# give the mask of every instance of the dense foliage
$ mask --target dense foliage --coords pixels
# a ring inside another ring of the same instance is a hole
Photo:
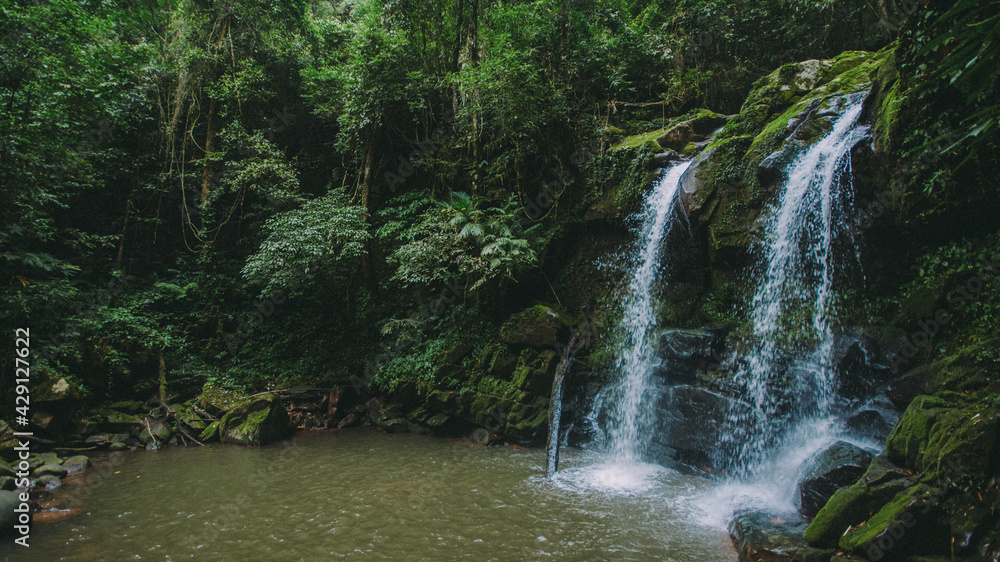
[[[614,157],[579,158],[582,147],[604,148],[622,132],[641,134],[697,107],[735,113],[755,80],[783,63],[858,49],[878,49],[892,40],[908,9],[851,0],[654,0],[531,0],[504,2],[485,0],[227,0],[2,2],[0,6],[0,256],[0,320],[6,333],[30,325],[40,368],[68,375],[98,398],[152,392],[161,356],[174,389],[195,388],[208,379],[244,386],[308,381],[343,382],[366,371],[365,365],[403,331],[421,343],[392,357],[392,379],[429,373],[428,357],[488,325],[495,331],[509,315],[538,299],[560,300],[544,269],[568,249],[565,228],[606,188],[593,178],[614,177]],[[940,36],[919,42],[920,57],[948,48],[961,55],[934,70],[974,101],[994,93],[996,20],[985,18],[986,3],[960,2],[954,9],[966,14]],[[967,116],[971,137],[984,138],[996,125],[996,103]],[[409,320],[444,292],[452,309],[425,321]]]

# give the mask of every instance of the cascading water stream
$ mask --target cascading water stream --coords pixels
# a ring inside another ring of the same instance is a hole
[[[677,219],[678,213],[676,201],[680,180],[691,162],[683,162],[675,165],[666,172],[645,200],[641,216],[642,222],[635,245],[630,255],[629,287],[622,305],[623,318],[616,334],[619,352],[614,366],[619,378],[602,402],[608,413],[607,435],[609,450],[616,461],[625,464],[639,463],[642,459],[643,444],[656,421],[651,397],[650,377],[656,361],[651,337],[657,325],[657,300],[654,282],[659,278],[664,265],[661,259],[661,249]]]
[[[836,373],[831,364],[837,281],[844,261],[837,248],[849,246],[857,257],[850,220],[853,203],[850,150],[867,135],[867,127],[857,123],[865,96],[858,95],[847,98],[841,114],[834,120],[830,131],[791,162],[777,204],[765,225],[764,263],[752,303],[751,317],[754,347],[739,366],[736,381],[745,404],[731,410],[724,438],[725,462],[738,474],[745,476],[760,471],[769,449],[792,423],[819,420],[829,415],[837,387]]]

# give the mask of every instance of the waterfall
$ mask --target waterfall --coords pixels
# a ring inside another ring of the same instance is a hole
[[[861,113],[864,95],[847,97],[844,109],[825,136],[798,155],[788,167],[778,200],[765,225],[763,256],[750,316],[753,347],[737,367],[736,383],[746,407],[731,410],[724,438],[725,463],[741,475],[752,473],[762,461],[767,450],[793,422],[820,419],[830,414],[837,387],[836,373],[831,359],[838,279],[847,263],[840,248],[850,248],[851,258],[856,260],[856,246],[850,221],[853,204],[850,151],[869,131],[856,121]]]
[[[674,164],[660,179],[644,201],[638,237],[628,257],[629,269],[626,273],[630,281],[622,305],[622,320],[614,336],[618,353],[614,364],[617,381],[599,403],[608,412],[607,435],[609,448],[617,462],[636,463],[642,460],[643,446],[656,422],[655,409],[652,405],[655,391],[651,386],[651,372],[656,365],[654,341],[650,341],[657,325],[658,299],[654,285],[665,265],[661,260],[661,249],[678,217],[677,196],[680,180],[691,162]]]

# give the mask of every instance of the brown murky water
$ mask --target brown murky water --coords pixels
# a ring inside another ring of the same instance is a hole
[[[299,433],[289,441],[258,449],[216,445],[202,448],[172,448],[157,452],[122,453],[107,457],[78,484],[61,488],[51,501],[82,506],[80,515],[34,528],[29,549],[2,544],[0,558],[15,560],[181,560],[311,560],[348,557],[401,560],[533,560],[556,558],[575,560],[663,560],[709,562],[736,560],[729,538],[721,527],[700,522],[696,499],[711,491],[713,483],[647,465],[623,468],[601,464],[594,454],[576,450],[564,451],[563,470],[554,482],[544,479],[544,450],[486,448],[468,443],[408,434],[388,435],[367,428],[327,433]]]

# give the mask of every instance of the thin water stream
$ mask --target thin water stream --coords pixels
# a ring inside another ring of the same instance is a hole
[[[668,265],[664,259],[662,249],[671,232],[680,213],[677,208],[677,196],[680,180],[692,162],[686,161],[674,165],[663,174],[645,200],[640,216],[642,221],[635,244],[627,258],[629,282],[622,304],[622,320],[613,336],[617,347],[615,370],[617,379],[611,388],[607,399],[597,404],[597,408],[607,408],[609,413],[607,432],[609,449],[616,459],[626,463],[635,463],[642,460],[643,447],[656,423],[656,412],[650,405],[656,403],[653,397],[654,387],[650,380],[655,360],[655,342],[653,336],[657,326],[658,300],[656,283]]]
[[[552,557],[574,560],[613,560],[728,561],[736,559],[722,523],[698,522],[700,498],[710,493],[714,483],[652,466],[637,480],[622,480],[624,473],[598,470],[602,463],[592,454],[571,448],[563,452],[563,470],[553,482],[544,478],[545,454],[543,449],[486,448],[468,442],[408,434],[389,434],[364,428],[331,432],[298,432],[291,441],[258,449],[217,445],[200,448],[169,448],[159,452],[120,453],[107,477],[92,471],[90,485],[65,486],[61,495],[81,494],[84,513],[61,523],[36,527],[29,550],[0,545],[0,558],[14,560],[123,560],[127,559],[270,560],[317,560],[335,558],[359,558],[401,560],[537,560]]]

